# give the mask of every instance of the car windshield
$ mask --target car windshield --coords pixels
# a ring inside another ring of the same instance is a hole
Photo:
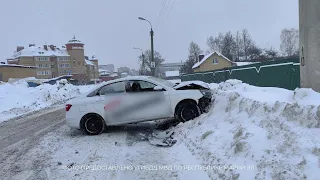
[[[150,79],[165,85],[171,87],[175,87],[173,86],[177,85],[169,81],[162,79],[153,77],[149,77]]]

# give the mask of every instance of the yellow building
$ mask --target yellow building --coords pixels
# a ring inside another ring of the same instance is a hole
[[[36,77],[37,73],[37,67],[33,66],[11,65],[13,64],[0,64],[0,81],[8,82],[9,78],[23,78],[32,77]]]
[[[211,71],[226,68],[232,67],[236,64],[230,60],[219,52],[213,52],[205,56],[202,56],[201,60],[199,57],[199,62],[198,62],[192,67],[194,72],[200,72]]]
[[[18,46],[14,54],[11,58],[7,59],[8,64],[13,64],[25,66],[36,66],[36,77],[40,79],[48,79],[68,75],[72,75],[74,80],[81,84],[94,80],[98,79],[98,59],[94,57],[90,59],[85,60],[84,43],[74,37],[66,43],[66,45],[61,47],[57,47],[53,45],[49,45],[37,46],[34,44],[29,44],[29,47]]]

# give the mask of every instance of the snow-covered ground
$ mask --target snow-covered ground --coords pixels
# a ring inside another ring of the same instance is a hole
[[[145,123],[120,127],[108,127],[107,132],[97,136],[87,136],[78,131],[72,131],[65,125],[43,137],[41,141],[24,155],[10,165],[12,174],[11,179],[22,179],[42,177],[54,179],[150,179],[230,179],[234,180],[263,179],[308,179],[315,180],[320,178],[320,94],[308,89],[297,89],[293,91],[277,88],[254,87],[237,80],[229,80],[219,84],[209,84],[215,99],[209,113],[204,114],[194,120],[185,123],[181,123],[171,129],[177,142],[174,146],[167,148],[152,146],[144,136],[154,130],[151,123]],[[20,167],[19,172],[14,169]]]
[[[218,84],[210,84],[215,96],[215,101],[211,110],[208,114],[204,114],[196,120],[181,124],[175,128],[177,140],[183,142],[194,155],[201,161],[201,165],[206,166],[213,166],[222,165],[222,170],[207,171],[212,179],[228,179],[319,179],[320,175],[320,105],[320,94],[310,89],[297,89],[293,91],[277,88],[272,88],[254,87],[237,80],[231,80]]]
[[[28,113],[50,107],[60,105],[67,100],[74,97],[78,96],[92,88],[92,85],[86,86],[75,86],[71,84],[63,84],[66,80],[60,80],[61,84],[57,83],[56,85],[45,84],[35,87],[30,87],[29,88],[25,78],[20,80],[12,83],[8,83],[0,84],[0,122]]]

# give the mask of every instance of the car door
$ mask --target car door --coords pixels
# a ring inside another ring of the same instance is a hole
[[[117,120],[113,118],[107,117],[109,116],[108,112],[112,109],[116,108],[125,102],[123,101],[120,102],[119,99],[120,98],[125,94],[125,81],[121,81],[110,84],[104,86],[99,89],[96,97],[95,98],[96,100],[93,105],[97,111],[104,116],[105,120],[106,121],[108,125],[118,124]]]
[[[127,109],[131,112],[125,112],[129,117],[128,121],[132,122],[136,122],[157,119],[173,117],[172,109],[171,107],[169,93],[164,89],[159,91],[153,90],[157,85],[148,81],[142,80],[130,80],[128,82],[131,87],[135,84],[139,84],[139,91],[132,89],[127,93],[128,107]]]

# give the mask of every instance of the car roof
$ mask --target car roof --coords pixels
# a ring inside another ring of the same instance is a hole
[[[130,80],[146,80],[150,78],[152,76],[129,76],[121,78],[108,81],[104,82],[103,82],[99,84],[89,91],[86,95],[90,94],[90,93],[99,88],[105,85],[121,81]]]

